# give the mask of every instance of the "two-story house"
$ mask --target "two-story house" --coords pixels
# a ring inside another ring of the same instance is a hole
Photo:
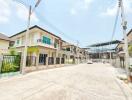
[[[76,45],[66,42],[64,43],[63,41],[64,45],[63,43],[62,47],[65,52],[65,53],[67,56],[66,62],[70,64],[75,64],[79,63],[79,47],[76,46]]]
[[[88,51],[84,48],[77,47],[77,46],[67,42],[63,42],[62,49],[63,47],[63,52],[64,50],[67,57],[66,62],[69,63],[77,64],[78,63],[83,63],[87,61],[88,57]]]
[[[88,53],[87,48],[79,48],[79,52],[80,60],[81,63],[87,62],[88,58]]]
[[[8,51],[10,40],[7,36],[1,33],[0,34],[0,55],[3,54],[8,53]]]
[[[76,62],[76,46],[71,44],[72,43],[69,43],[65,41],[63,41],[62,46],[62,50],[64,51],[62,51],[65,56],[65,63],[68,64],[75,64]]]
[[[32,53],[28,52],[27,64],[29,65],[32,66],[32,65],[37,66],[45,65],[46,67],[50,65],[53,65],[64,64],[64,59],[62,53],[60,52],[62,48],[62,42],[63,42],[61,38],[52,33],[47,31],[40,27],[36,25],[34,26],[29,29],[28,40],[28,49],[29,47],[31,52],[32,50]],[[10,37],[11,39],[15,41],[14,46],[18,52],[21,52],[23,54],[25,42],[25,36],[26,30],[23,31],[18,33]],[[38,50],[34,50],[38,52],[33,52],[34,48]],[[28,64],[28,59],[30,63],[31,64]]]

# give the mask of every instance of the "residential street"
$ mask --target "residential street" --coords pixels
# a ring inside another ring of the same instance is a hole
[[[90,64],[92,65],[84,64],[72,66],[67,66],[65,67],[52,69],[41,71],[30,73],[26,75],[22,76],[21,75],[7,80],[3,79],[0,80],[0,100],[132,100],[132,93],[130,89],[128,88],[126,84],[116,78],[117,73],[114,68],[107,64],[103,64],[97,63],[99,64]]]

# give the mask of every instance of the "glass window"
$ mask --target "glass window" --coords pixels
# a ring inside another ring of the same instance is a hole
[[[20,40],[17,40],[17,44],[19,44]]]
[[[50,45],[51,43],[51,39],[47,37],[43,36],[43,43],[48,44]]]

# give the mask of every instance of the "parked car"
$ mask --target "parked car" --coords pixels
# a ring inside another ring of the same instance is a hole
[[[88,64],[92,64],[94,63],[90,60],[86,63]]]

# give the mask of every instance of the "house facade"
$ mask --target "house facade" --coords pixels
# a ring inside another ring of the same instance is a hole
[[[10,40],[7,36],[1,33],[0,34],[0,55],[3,54],[9,53],[8,52],[8,51]]]
[[[67,62],[75,64],[82,63],[86,62],[88,58],[88,53],[87,49],[78,47],[78,46],[68,43],[64,43],[66,44],[62,46],[63,50],[64,51],[65,51],[68,58],[67,60],[66,58]]]
[[[40,27],[35,25],[36,26],[31,27],[30,30],[29,34],[28,35],[28,48],[32,49],[30,50],[29,50],[27,59],[29,60],[30,64],[27,64],[28,67],[28,65],[33,66],[39,66],[43,65],[41,66],[55,65],[64,64],[64,60],[63,56],[61,52],[62,46],[62,42],[61,38],[47,31]],[[19,51],[22,55],[23,56],[25,41],[25,34],[26,30],[23,31],[18,33],[10,37],[13,40],[15,40],[13,47],[15,47],[17,51],[18,53]],[[37,48],[37,52],[32,51],[31,53],[30,51],[35,48],[36,50]]]
[[[79,48],[79,62],[82,63],[87,62],[88,58],[89,60],[89,55],[87,49],[88,48]]]
[[[77,63],[77,59],[79,59],[79,57],[77,57],[77,48],[79,48],[63,40],[59,37],[52,33],[47,31],[40,27],[36,25],[32,27],[31,27],[29,31],[28,38],[28,45],[27,43],[28,48],[27,53],[28,53],[27,60],[27,65],[26,70],[33,70],[46,68],[55,67],[64,66],[66,64],[75,64]],[[25,41],[25,34],[26,30],[23,31],[18,33],[10,37],[11,39],[15,41],[13,45],[13,47],[15,47],[17,51],[18,52],[23,56]],[[80,51],[79,54],[81,56],[84,54],[80,54]],[[79,50],[81,50],[80,48]],[[28,67],[29,66],[31,67]]]
[[[62,49],[64,53],[66,56],[66,63],[69,64],[77,64],[77,46],[74,45],[67,42],[63,42]]]

